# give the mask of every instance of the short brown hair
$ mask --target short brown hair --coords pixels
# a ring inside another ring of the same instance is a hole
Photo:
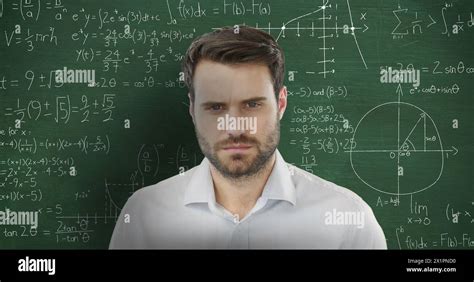
[[[203,35],[195,39],[191,44],[187,51],[182,64],[182,69],[184,73],[184,79],[189,91],[192,101],[194,101],[194,94],[193,79],[195,68],[201,59],[207,59],[216,62],[226,64],[253,63],[258,63],[267,65],[270,71],[274,87],[275,95],[278,96],[279,91],[283,87],[284,77],[284,56],[283,52],[271,35],[258,29],[245,26],[233,27],[224,27]]]

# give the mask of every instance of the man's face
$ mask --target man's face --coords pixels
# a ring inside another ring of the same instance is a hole
[[[240,179],[258,174],[271,158],[279,142],[280,132],[280,119],[286,107],[286,91],[285,87],[280,93],[279,103],[277,103],[268,66],[256,64],[247,64],[227,65],[206,60],[201,60],[195,70],[194,78],[195,100],[190,106],[190,112],[193,118],[198,141],[203,153],[223,176],[232,179]]]

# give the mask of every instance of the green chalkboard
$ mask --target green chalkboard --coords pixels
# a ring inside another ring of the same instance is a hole
[[[474,1],[461,1],[303,0],[230,0],[90,1],[0,0],[0,212],[3,217],[20,212],[37,219],[37,226],[2,221],[0,227],[0,248],[11,249],[18,248],[107,249],[116,218],[127,199],[134,191],[177,174],[181,168],[190,169],[202,160],[188,112],[187,90],[179,77],[181,60],[193,38],[219,27],[243,24],[259,28],[273,35],[284,50],[286,58],[285,85],[289,88],[288,107],[282,122],[279,150],[287,161],[357,193],[371,206],[385,233],[389,249],[469,249],[474,247],[473,219],[474,213],[472,172],[473,168],[473,77]],[[90,85],[56,80],[56,70],[75,70],[94,71],[95,81]],[[392,76],[382,77],[386,70],[419,73],[418,81],[394,81]]]

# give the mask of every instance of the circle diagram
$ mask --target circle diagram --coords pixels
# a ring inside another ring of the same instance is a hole
[[[367,112],[358,123],[353,134],[353,145],[350,151],[350,161],[354,172],[359,179],[368,186],[375,190],[385,194],[396,195],[410,195],[426,190],[435,184],[443,174],[444,158],[444,152],[441,138],[436,125],[432,118],[422,109],[412,104],[399,101],[397,102],[389,102],[378,105]]]

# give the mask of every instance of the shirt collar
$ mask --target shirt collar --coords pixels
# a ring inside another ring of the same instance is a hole
[[[277,200],[287,201],[296,206],[296,192],[287,163],[284,160],[278,150],[275,151],[276,159],[273,169],[264,187],[262,198]],[[195,203],[204,203],[215,202],[215,195],[212,177],[211,174],[209,160],[205,157],[200,165],[196,167],[196,170],[193,174],[185,190],[184,199],[184,205]]]

